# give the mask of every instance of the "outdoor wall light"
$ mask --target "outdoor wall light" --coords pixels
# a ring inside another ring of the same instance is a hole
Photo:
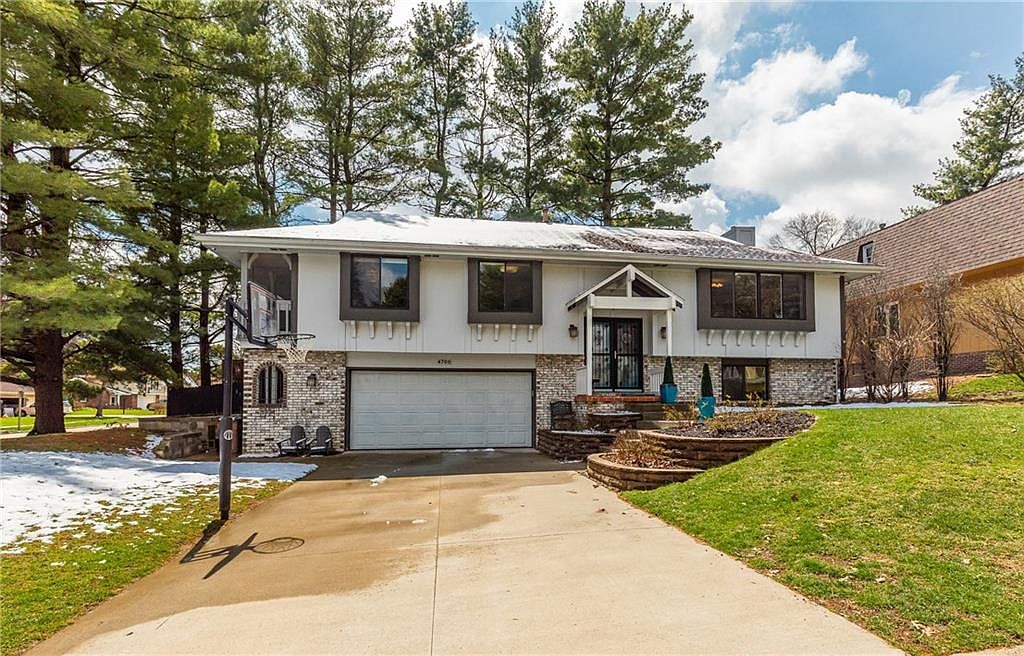
[[[659,332],[660,336],[663,340],[667,338],[667,326],[661,326]]]
[[[578,327],[574,324],[570,324],[568,330],[570,338],[574,339],[578,337],[579,331]]]
[[[317,387],[318,381],[316,373],[311,373],[307,378],[306,383],[307,387],[312,388]]]

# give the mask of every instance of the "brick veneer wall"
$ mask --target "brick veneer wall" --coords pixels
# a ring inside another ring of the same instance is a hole
[[[550,429],[550,403],[559,400],[572,401],[576,394],[576,371],[585,366],[584,355],[558,355],[545,354],[537,355],[535,360],[536,378],[535,403],[537,429]]]
[[[701,358],[673,356],[672,360],[674,380],[678,388],[678,400],[683,401],[691,401],[699,397],[702,371],[705,361],[709,366],[714,390],[716,398],[721,399],[721,358]],[[665,356],[647,356],[645,364],[647,374],[663,371]],[[660,390],[653,390],[652,393],[658,394]]]
[[[770,359],[769,364],[769,397],[773,403],[786,404],[805,404],[832,403],[836,401],[837,378],[837,359],[804,359],[788,358],[786,359]]]
[[[292,425],[302,425],[311,436],[321,424],[330,427],[334,440],[334,447],[339,450],[343,449],[346,394],[346,352],[310,351],[304,363],[289,363],[281,349],[247,349],[244,354],[243,429],[243,452],[276,452],[276,442],[286,437]],[[256,385],[258,370],[272,363],[282,367],[285,375],[285,390],[283,403],[277,406],[261,406],[256,403]],[[316,385],[311,387],[308,383],[311,373],[316,375]]]

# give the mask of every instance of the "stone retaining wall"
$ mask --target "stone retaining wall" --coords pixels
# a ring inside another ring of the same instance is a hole
[[[786,438],[782,437],[768,438],[710,438],[678,436],[652,431],[644,431],[643,435],[659,455],[677,465],[705,469],[724,465],[740,459]]]
[[[671,483],[685,481],[702,472],[702,469],[690,468],[655,469],[636,467],[616,463],[604,457],[600,454],[595,454],[587,457],[587,473],[589,477],[615,490],[650,490]]]
[[[537,430],[536,449],[542,453],[558,460],[567,461],[583,460],[589,455],[609,450],[616,436],[610,433],[570,431],[558,431],[542,429]]]

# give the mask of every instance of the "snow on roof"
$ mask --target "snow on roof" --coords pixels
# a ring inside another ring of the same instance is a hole
[[[269,240],[292,240],[435,247],[471,252],[475,249],[499,249],[572,253],[611,253],[806,264],[849,263],[841,260],[822,258],[786,250],[751,247],[723,237],[699,231],[663,229],[615,227],[592,225],[482,220],[373,212],[351,212],[333,224],[311,224],[211,233],[201,236],[200,240],[209,245],[236,245],[251,239],[256,244]]]

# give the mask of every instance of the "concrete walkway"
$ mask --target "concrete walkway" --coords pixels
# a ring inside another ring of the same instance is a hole
[[[580,474],[535,453],[517,452],[347,454],[326,460],[315,474],[228,524],[206,544],[133,585],[35,649],[33,653],[454,654],[544,653],[863,654],[899,653],[877,637],[625,503]],[[389,478],[374,486],[369,479],[382,474]]]

